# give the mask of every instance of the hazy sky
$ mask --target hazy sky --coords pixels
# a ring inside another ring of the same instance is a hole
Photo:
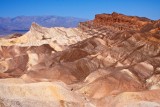
[[[108,13],[117,12],[129,15],[134,15],[147,17],[153,19],[160,19],[160,0],[0,0],[0,17],[13,17],[23,15],[29,16],[38,15],[51,15],[66,16],[70,16],[82,18],[93,19],[95,14],[100,13]]]

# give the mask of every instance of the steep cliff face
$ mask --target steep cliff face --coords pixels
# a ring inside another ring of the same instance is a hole
[[[151,21],[151,20],[143,18],[135,17],[129,17],[121,14],[115,13],[110,14],[112,15],[108,14],[99,14],[95,16],[94,24],[99,26],[100,25],[108,26],[112,26],[119,29],[120,30],[138,30],[145,25],[152,22]]]
[[[0,79],[0,88],[2,91],[0,94],[0,104],[5,105],[9,104],[18,106],[19,105],[37,106],[44,105],[49,107],[53,104],[58,107],[62,106],[76,107],[74,106],[87,107],[122,107],[127,106],[142,107],[147,106],[151,107],[160,106],[160,99],[159,95],[160,91],[160,29],[159,21],[153,21],[149,19],[124,15],[116,13],[111,14],[103,14],[97,15],[93,21],[83,22],[79,24],[79,27],[74,29],[72,33],[68,33],[60,31],[57,34],[57,30],[62,28],[55,28],[49,29],[33,24],[30,31],[22,36],[10,40],[15,41],[20,41],[15,43],[13,47],[11,44],[8,46],[1,46],[0,55],[1,56],[0,63],[1,72],[0,77],[5,78],[13,78],[11,83],[11,79]],[[36,41],[43,41],[42,37],[47,39],[54,38],[58,41],[57,43],[64,47],[64,44],[67,38],[63,38],[64,35],[69,38],[73,38],[65,35],[75,34],[75,31],[82,33],[77,33],[76,37],[83,37],[87,39],[76,40],[76,43],[68,43],[60,52],[54,47],[56,44],[50,44],[50,42],[39,46],[33,46],[29,43]],[[39,92],[30,90],[33,88],[39,90]],[[40,96],[47,96],[47,98],[40,98]],[[17,90],[22,90],[16,95]],[[24,37],[29,39],[22,41]],[[5,97],[3,93],[9,93]],[[56,36],[64,40],[57,39]],[[12,97],[16,98],[13,101]],[[49,32],[53,30],[56,32]],[[14,90],[10,90],[11,87]],[[38,98],[40,100],[34,100]],[[45,101],[49,101],[46,104]]]

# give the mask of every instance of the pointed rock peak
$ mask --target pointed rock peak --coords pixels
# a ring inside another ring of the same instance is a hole
[[[33,22],[31,26],[41,26],[39,25],[35,22]]]
[[[34,31],[33,30],[39,31],[43,29],[43,27],[34,22],[33,22],[30,29],[30,30]]]

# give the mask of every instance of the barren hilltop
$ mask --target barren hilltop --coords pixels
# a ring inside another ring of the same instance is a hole
[[[35,23],[32,23],[30,30],[26,33],[22,35],[13,35],[7,38],[0,38],[0,106],[3,107],[159,107],[160,105],[160,20],[151,20],[147,18],[134,16],[128,16],[114,12],[111,14],[97,14],[94,20],[79,23],[78,28],[69,28],[57,27],[49,28],[43,27]]]

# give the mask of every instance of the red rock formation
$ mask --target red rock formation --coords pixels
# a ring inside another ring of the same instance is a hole
[[[122,14],[120,14],[113,12],[115,13],[109,14],[100,14],[96,15],[94,20],[94,24],[98,26],[112,26],[119,29],[120,30],[139,30],[144,26],[149,23],[151,23],[151,20],[147,19],[148,18],[143,18],[132,16],[129,17]]]

